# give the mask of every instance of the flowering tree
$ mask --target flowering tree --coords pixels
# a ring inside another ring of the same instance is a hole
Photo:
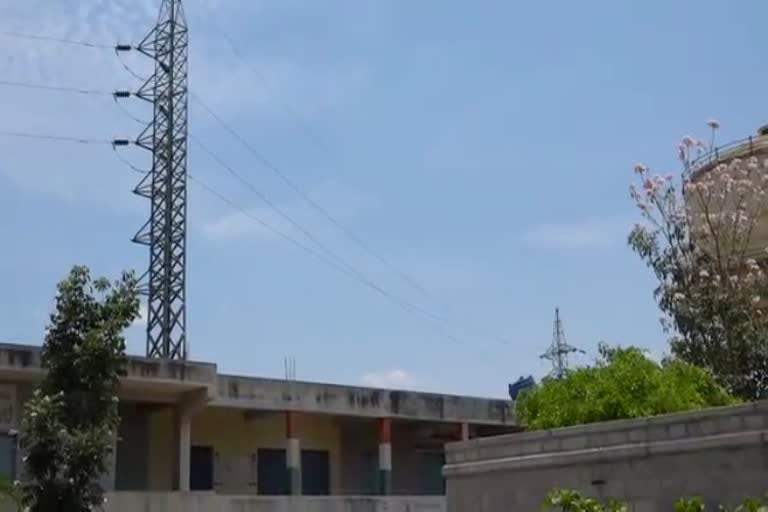
[[[768,160],[761,162],[754,156],[701,166],[696,164],[695,158],[712,151],[718,123],[711,120],[712,138],[709,146],[688,136],[679,145],[679,156],[684,169],[681,192],[672,176],[656,175],[640,163],[635,168],[641,186],[631,186],[630,193],[646,222],[635,226],[629,236],[629,244],[654,272],[659,282],[655,296],[663,313],[662,324],[670,335],[672,354],[685,361],[711,370],[721,384],[735,394],[747,399],[763,398],[768,392],[768,277],[765,271],[765,252],[754,235],[768,204]]]

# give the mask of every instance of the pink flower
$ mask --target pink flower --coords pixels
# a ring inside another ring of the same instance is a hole
[[[695,146],[696,142],[694,138],[686,135],[682,138],[681,142],[684,146],[689,148]]]
[[[647,166],[646,166],[642,163],[637,163],[634,168],[634,172],[637,174],[642,174],[648,170]]]
[[[720,125],[720,123],[715,119],[711,119],[707,121],[707,125],[713,130],[715,130],[719,129]]]
[[[645,190],[653,190],[655,186],[654,182],[650,179],[646,179],[644,182],[643,186]]]

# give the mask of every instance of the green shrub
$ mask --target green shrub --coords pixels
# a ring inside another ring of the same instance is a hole
[[[616,500],[610,500],[605,505],[594,499],[583,497],[578,491],[565,489],[553,489],[546,497],[543,504],[543,510],[558,510],[562,512],[625,512],[629,509],[623,502]],[[699,497],[682,497],[674,505],[674,512],[704,512],[706,509],[704,501]],[[746,497],[732,512],[768,512],[768,499],[762,500],[752,497]],[[732,509],[729,509],[721,505],[717,508],[721,512],[727,512]]]
[[[573,490],[555,489],[550,492],[546,497],[543,505],[544,509],[555,509],[564,512],[626,512],[627,508],[625,504],[615,500],[610,500],[605,506],[595,499],[583,497],[579,492]]]
[[[737,402],[704,370],[678,360],[668,360],[660,364],[652,360],[639,348],[611,348],[601,343],[599,358],[595,365],[572,370],[561,380],[548,379],[536,386],[521,393],[516,405],[518,420],[529,429],[545,429],[612,420],[653,416],[660,414],[733,404]]]

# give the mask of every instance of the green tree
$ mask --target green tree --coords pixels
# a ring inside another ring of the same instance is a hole
[[[746,399],[760,399],[768,394],[768,277],[764,247],[759,247],[756,235],[768,209],[768,162],[753,157],[717,164],[707,159],[706,152],[713,148],[686,136],[679,147],[684,171],[683,185],[679,187],[671,176],[654,175],[642,163],[634,167],[641,186],[631,186],[631,195],[645,222],[635,226],[629,236],[629,245],[653,271],[658,281],[654,294],[663,313],[662,323],[670,336],[672,353],[688,362],[711,370],[719,382],[733,393]],[[695,158],[703,158],[712,167],[701,171]],[[718,126],[713,120],[710,125],[714,133]]]
[[[111,283],[105,278],[92,280],[87,268],[78,266],[72,269],[67,279],[59,283],[55,309],[48,327],[42,351],[42,365],[48,372],[25,407],[22,429],[22,446],[26,453],[25,467],[28,480],[22,486],[23,502],[31,512],[81,512],[90,511],[103,504],[103,491],[98,481],[107,469],[106,462],[113,452],[112,444],[119,421],[117,390],[119,377],[125,373],[126,364],[124,331],[138,315],[139,304],[135,276],[131,273],[124,273],[119,281]]]
[[[676,359],[669,359],[660,364],[652,360],[639,348],[611,348],[601,343],[599,358],[593,366],[579,368],[569,371],[562,380],[546,379],[538,385],[521,393],[516,405],[518,420],[529,429],[544,429],[620,419],[644,417],[667,413],[728,404],[736,402],[723,388],[719,386],[707,371]]]

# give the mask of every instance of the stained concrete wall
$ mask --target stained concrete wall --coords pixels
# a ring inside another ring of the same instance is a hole
[[[119,410],[121,421],[118,431],[116,454],[116,464],[115,491],[139,491],[148,489],[148,463],[150,436],[149,408],[145,405],[133,403],[134,404],[121,404]]]
[[[207,386],[215,383],[217,372],[215,364],[188,361],[184,362],[157,360],[130,355],[128,363],[126,380],[153,382],[160,384],[191,383]],[[44,374],[41,365],[41,346],[0,343],[0,369],[4,374],[20,378],[33,379],[39,378]]]
[[[305,382],[288,382],[284,380],[218,375],[218,395],[211,404],[224,407],[282,411],[290,410],[363,417],[385,417],[418,420],[468,422],[480,425],[515,425],[509,401],[405,391],[390,390]]]
[[[208,363],[166,361],[130,356],[127,367],[127,376],[121,380],[120,396],[123,401],[147,401],[170,404],[181,401],[185,393],[204,391],[212,406],[269,411],[292,411],[375,418],[385,417],[400,419],[468,423],[477,425],[514,427],[515,421],[509,401],[483,398],[305,382],[287,382],[283,380],[217,374],[217,365]],[[41,348],[37,346],[0,344],[0,379],[13,382],[36,382],[45,373],[41,367]]]
[[[396,495],[445,495],[444,490],[441,471],[443,466],[443,445],[432,443],[429,447],[421,446],[420,439],[415,435],[413,424],[395,423],[392,429],[392,493]]]
[[[357,418],[345,418],[340,422],[341,446],[341,480],[339,494],[348,495],[372,495],[377,493],[378,452],[378,427],[375,419]]]
[[[223,496],[210,493],[115,493],[107,496],[104,512],[290,512],[445,512],[445,499],[441,497],[306,497],[300,498],[278,497],[245,497]]]
[[[768,489],[768,402],[637,420],[611,422],[553,430],[508,435],[448,445],[446,465],[448,512],[503,512],[538,510],[546,493],[553,488],[574,488],[588,495],[604,498],[613,497],[629,502],[632,510],[640,512],[670,511],[675,500],[682,496],[700,495],[712,504],[735,504],[747,495],[763,495]]]

